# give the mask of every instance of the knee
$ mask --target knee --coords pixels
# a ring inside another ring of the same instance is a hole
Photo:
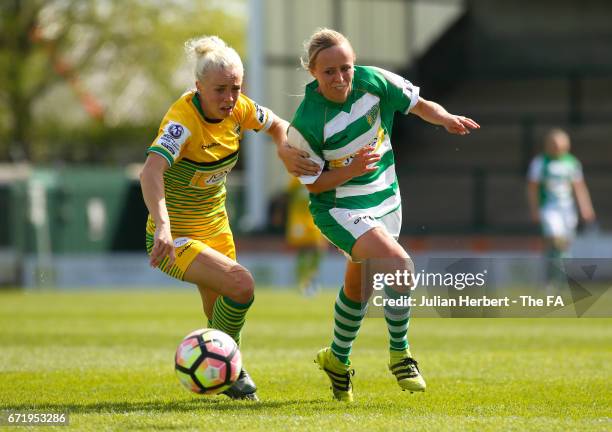
[[[379,252],[380,256],[376,258],[383,258],[397,260],[402,260],[409,259],[410,257],[403,247],[396,241],[394,239],[388,238],[381,244]]]
[[[389,257],[391,258],[405,260],[410,260],[410,256],[409,255],[406,251],[399,243],[395,242],[389,247]]]
[[[567,238],[559,237],[558,237],[553,240],[554,247],[558,250],[563,251],[568,250],[569,242]]]
[[[237,264],[230,271],[230,281],[231,279],[230,293],[229,297],[233,300],[239,303],[248,303],[253,298],[255,285],[253,277],[247,269]]]
[[[407,259],[409,256],[402,246],[392,237],[382,229],[376,228],[368,232],[358,239],[353,248],[352,257],[355,261],[360,261],[373,258],[381,259]]]

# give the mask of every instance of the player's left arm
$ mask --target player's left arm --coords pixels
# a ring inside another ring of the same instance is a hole
[[[583,178],[576,180],[575,179],[572,183],[578,206],[581,216],[584,220],[584,221],[589,223],[594,221],[596,218],[589,191]]]
[[[463,116],[450,114],[444,107],[435,102],[419,97],[418,101],[414,107],[409,111],[430,123],[443,126],[449,133],[463,135],[469,134],[471,129],[479,129],[480,127],[478,123],[471,119]]]
[[[317,175],[320,170],[319,166],[310,160],[307,152],[295,148],[288,145],[287,140],[287,133],[289,126],[288,122],[272,113],[269,114],[272,116],[272,124],[266,132],[271,136],[277,148],[277,154],[285,166],[288,172],[295,176],[306,176]]]

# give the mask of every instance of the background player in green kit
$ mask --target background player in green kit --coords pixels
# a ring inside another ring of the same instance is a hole
[[[306,44],[306,59],[302,63],[315,79],[306,86],[305,97],[294,116],[288,134],[289,144],[307,152],[323,171],[316,175],[299,177],[310,191],[310,209],[316,224],[325,236],[347,256],[345,279],[335,303],[334,316],[334,337],[331,346],[320,351],[315,360],[331,380],[334,398],[350,402],[353,398],[351,380],[353,372],[349,358],[353,342],[357,336],[371,292],[362,291],[360,262],[367,259],[380,258],[403,262],[410,271],[414,271],[408,254],[397,241],[401,227],[401,203],[390,137],[395,112],[412,113],[431,123],[442,126],[450,133],[464,135],[480,126],[469,118],[450,114],[440,105],[419,97],[419,89],[400,76],[379,68],[354,65],[355,54],[349,42],[341,33],[328,29],[322,29],[315,32]],[[385,308],[385,317],[389,332],[390,350],[389,367],[402,390],[423,391],[426,385],[410,352],[407,336],[409,308]],[[398,295],[392,290],[386,290],[389,296]]]
[[[547,134],[544,141],[544,152],[533,159],[530,165],[528,173],[528,199],[532,220],[540,223],[545,245],[545,255],[550,260],[566,257],[575,233],[578,220],[574,198],[575,194],[581,217],[588,223],[595,221],[595,215],[587,186],[584,181],[580,162],[570,152],[570,137],[563,129],[553,128]],[[551,283],[554,278],[554,264],[550,262],[546,274],[547,284]]]

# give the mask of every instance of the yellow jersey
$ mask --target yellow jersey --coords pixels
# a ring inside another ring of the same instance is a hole
[[[146,152],[161,155],[168,162],[169,167],[164,174],[164,183],[166,203],[173,237],[187,237],[200,240],[212,238],[221,232],[230,230],[225,206],[226,192],[225,183],[227,175],[237,162],[240,144],[244,130],[268,130],[273,122],[273,113],[241,94],[230,116],[220,121],[214,121],[205,118],[198,93],[194,90],[186,93],[172,105],[162,120],[157,136]],[[155,232],[155,223],[149,214],[146,232],[150,235]]]
[[[314,223],[312,216],[309,210],[309,194],[307,190],[296,177],[291,177],[290,183],[288,189],[288,208],[286,237],[289,245],[295,247],[315,247],[324,245],[326,242],[318,227]]]

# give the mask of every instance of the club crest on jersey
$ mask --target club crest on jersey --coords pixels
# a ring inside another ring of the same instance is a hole
[[[175,138],[179,138],[183,133],[184,129],[180,124],[172,123],[168,125],[168,131],[171,136]]]

